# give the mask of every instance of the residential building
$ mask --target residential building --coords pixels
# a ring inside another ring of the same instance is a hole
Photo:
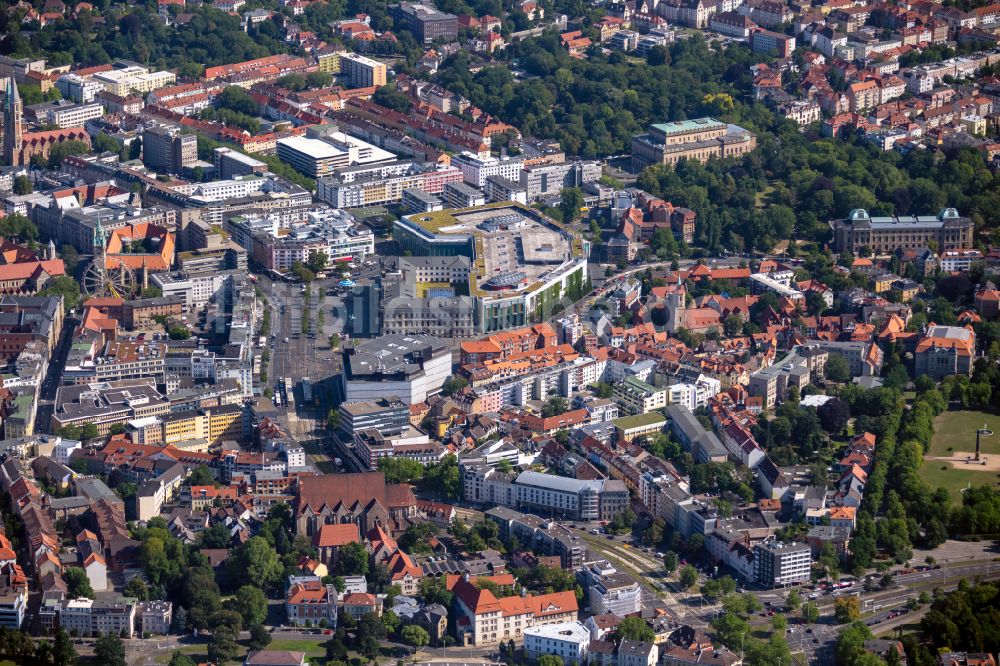
[[[387,79],[387,68],[385,64],[376,60],[354,53],[345,53],[340,56],[340,73],[347,77],[351,84],[355,88],[380,87],[386,85]]]
[[[153,127],[145,130],[142,136],[143,162],[148,168],[170,174],[179,174],[184,169],[193,167],[198,160],[197,135],[193,134],[182,133],[175,128],[159,127]]]
[[[167,635],[171,633],[173,615],[172,602],[160,600],[152,600],[148,601],[140,601],[136,606],[136,613],[137,629],[141,634],[162,635]]]
[[[337,627],[338,592],[332,584],[326,585],[317,577],[296,577],[292,576],[286,593],[285,602],[288,623],[294,626],[304,626],[307,622],[311,626],[318,626],[322,623],[331,628]]]
[[[93,600],[84,598],[68,600],[63,603],[58,613],[60,627],[68,632],[75,632],[79,635],[86,637],[110,634],[130,638],[135,634],[135,624],[136,606],[123,597],[98,600]]]
[[[646,414],[667,406],[667,390],[653,386],[630,375],[613,385],[613,397],[622,407],[624,411],[630,414]]]

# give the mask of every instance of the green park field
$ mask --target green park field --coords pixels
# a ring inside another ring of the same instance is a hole
[[[933,488],[943,487],[947,489],[955,505],[961,502],[961,490],[970,484],[975,485],[991,484],[1000,481],[1000,414],[984,411],[964,410],[943,412],[935,419],[933,439],[920,473],[921,478]],[[945,459],[955,457],[965,457],[960,454],[975,452],[975,431],[984,426],[995,433],[992,437],[982,437],[981,442],[981,452],[988,462],[987,466],[974,466],[959,462],[953,463]]]

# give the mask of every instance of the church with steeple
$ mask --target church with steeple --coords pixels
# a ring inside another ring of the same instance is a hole
[[[27,165],[37,155],[47,159],[53,145],[67,141],[79,141],[90,145],[90,138],[84,127],[63,128],[55,130],[34,132],[24,132],[23,119],[23,106],[14,77],[7,78],[4,88],[3,113],[3,159],[6,164],[12,166]]]

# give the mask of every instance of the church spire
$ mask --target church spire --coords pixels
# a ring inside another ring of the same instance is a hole
[[[22,145],[22,125],[23,107],[15,79],[12,75],[7,80],[4,98],[4,109],[3,118],[4,122],[3,155],[9,165],[20,165],[20,153]]]

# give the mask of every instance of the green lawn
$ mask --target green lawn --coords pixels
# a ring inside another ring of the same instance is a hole
[[[985,423],[987,428],[996,433],[994,436],[981,438],[982,451],[989,455],[1000,455],[1000,414],[989,412],[970,410],[966,411],[945,411],[934,420],[934,435],[929,453],[933,456],[949,456],[955,451],[975,451],[975,431]]]
[[[322,645],[330,638],[327,636],[316,636],[314,640],[304,639],[275,639],[265,649],[284,651],[295,651],[304,652],[309,660],[315,663],[317,659],[325,657],[325,649]],[[196,644],[179,646],[179,651],[194,658],[207,659],[207,644]],[[242,664],[246,656],[248,649],[244,641],[239,641],[239,660],[229,663],[234,664]],[[159,656],[159,661],[165,664],[169,662],[172,656],[173,649]],[[7,666],[8,662],[0,662],[0,666]],[[318,659],[320,663],[324,660]]]
[[[948,457],[959,451],[971,452],[975,451],[975,430],[984,425],[998,434],[981,439],[981,451],[988,456],[1000,456],[1000,415],[990,412],[969,410],[965,411],[946,411],[935,419],[935,432],[928,456]],[[920,476],[931,488],[946,487],[954,504],[960,504],[962,496],[960,491],[970,485],[991,484],[1000,480],[1000,474],[994,471],[978,470],[970,466],[953,467],[949,462],[938,460],[926,460],[920,469]]]

